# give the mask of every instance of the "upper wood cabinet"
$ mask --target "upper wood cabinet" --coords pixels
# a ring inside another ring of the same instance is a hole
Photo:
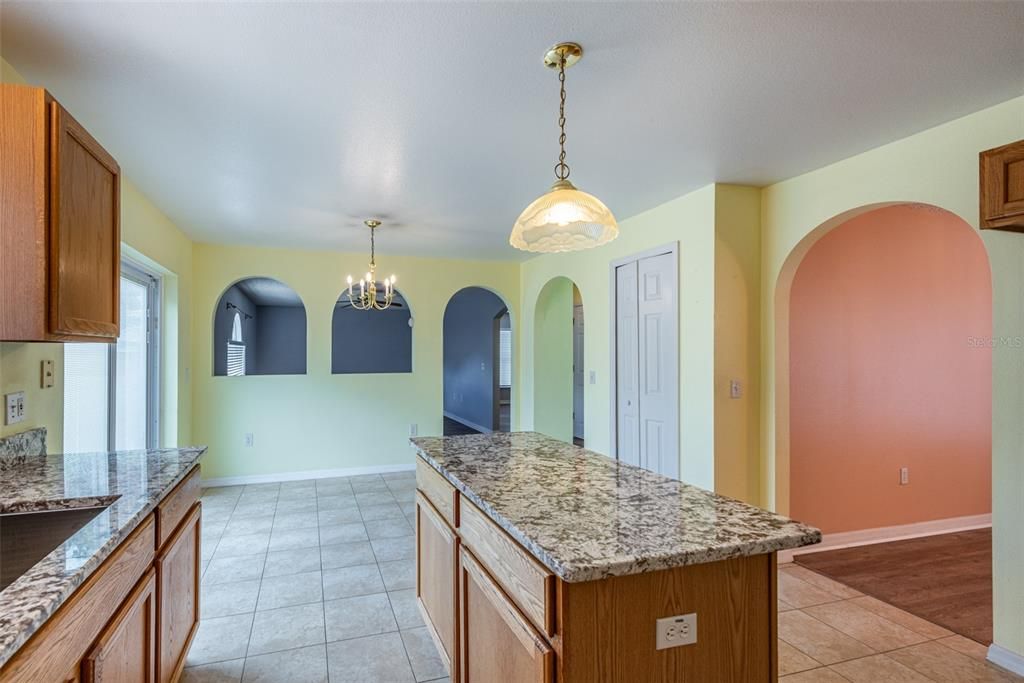
[[[1024,232],[1024,139],[1004,146],[982,152],[980,156],[980,198],[981,228],[996,229]]]
[[[120,204],[120,166],[99,144],[45,89],[3,83],[0,87],[0,189],[0,341],[65,341],[114,342],[119,334]]]

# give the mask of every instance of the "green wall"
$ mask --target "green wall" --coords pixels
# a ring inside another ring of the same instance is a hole
[[[547,283],[540,292],[534,314],[533,369],[535,396],[533,403],[533,429],[550,436],[571,443],[573,434],[573,282],[564,277],[557,277]],[[536,391],[537,386],[542,386],[544,390]]]

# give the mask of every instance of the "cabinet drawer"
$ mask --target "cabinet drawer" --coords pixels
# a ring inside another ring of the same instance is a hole
[[[162,547],[170,538],[180,523],[189,513],[195,503],[199,501],[201,490],[200,469],[198,464],[159,504],[156,511],[157,527],[157,548]]]
[[[471,502],[463,501],[460,514],[461,519],[460,534],[464,544],[468,546],[484,566],[533,623],[551,637],[555,631],[555,576]]]
[[[438,511],[453,528],[458,528],[460,523],[458,511],[459,502],[457,490],[440,474],[418,456],[416,461],[417,473],[416,471],[417,487],[426,496]]]
[[[460,647],[460,683],[490,683],[497,680],[506,683],[551,683],[554,678],[554,653],[551,647],[520,612],[476,560],[472,553],[462,547],[459,558],[461,630]]]

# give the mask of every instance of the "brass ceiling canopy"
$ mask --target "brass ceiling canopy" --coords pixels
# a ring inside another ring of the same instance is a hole
[[[560,69],[563,63],[566,69],[576,64],[582,58],[583,50],[579,44],[572,42],[563,42],[552,47],[545,53],[544,60],[545,65],[552,69]]]

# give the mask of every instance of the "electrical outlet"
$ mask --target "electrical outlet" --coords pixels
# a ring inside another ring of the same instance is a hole
[[[26,417],[25,392],[21,391],[8,394],[6,396],[5,424],[10,425],[22,422]]]
[[[742,397],[742,386],[739,380],[730,380],[730,384],[729,393],[731,399],[738,399]]]
[[[409,432],[410,437],[414,437],[418,436],[418,424],[411,422]]]
[[[656,649],[661,650],[679,646],[695,644],[697,640],[697,616],[694,612],[689,614],[657,619],[656,624]]]
[[[254,433],[246,433],[244,439],[244,443],[245,447],[254,447]]]
[[[596,371],[591,370],[589,373],[589,383],[592,385],[596,385],[597,379]]]
[[[899,482],[900,486],[909,484],[909,467],[901,467],[899,471]]]

